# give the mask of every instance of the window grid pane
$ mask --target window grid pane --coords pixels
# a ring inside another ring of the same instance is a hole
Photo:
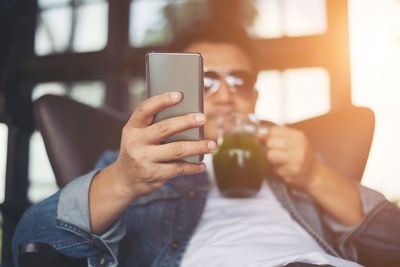
[[[130,97],[130,106],[132,111],[136,109],[139,104],[147,98],[146,83],[146,79],[141,77],[137,77],[137,78],[132,79],[129,89]]]
[[[35,131],[32,135],[30,140],[29,157],[29,168],[28,173],[29,179],[28,198],[30,202],[36,203],[56,192],[58,189],[53,171],[51,167],[43,141],[42,137],[38,131]]]
[[[255,20],[253,26],[248,29],[249,33],[253,36],[257,38],[278,38],[283,36],[282,19],[280,14],[281,12],[280,5],[281,7],[280,0],[258,0],[254,2],[258,12],[258,15]]]
[[[130,12],[130,40],[131,44],[135,47],[145,47],[143,46],[162,44],[168,42],[171,35],[170,29],[168,27],[166,19],[163,13],[164,8],[168,5],[168,1],[160,0],[149,1],[147,0],[136,0],[131,3]]]
[[[64,51],[67,49],[69,37],[71,33],[71,28],[72,8],[65,6],[67,7],[56,8],[44,11],[42,11],[38,17],[39,18],[38,27],[36,32],[35,41],[35,50],[36,54],[40,56],[55,53],[59,53]]]
[[[285,14],[285,29],[284,31],[286,36],[299,36],[321,34],[325,33],[327,29],[326,0],[285,0],[284,10]]]
[[[255,113],[258,119],[270,121],[279,124],[283,124],[284,120],[281,103],[282,99],[281,94],[281,89],[282,85],[281,74],[279,71],[261,71],[258,76],[257,82],[255,86],[259,94],[258,99],[256,105]]]
[[[8,128],[6,124],[0,123],[0,203],[4,203],[5,193],[5,186],[6,172],[7,154],[7,150],[8,144],[7,146],[8,138]]]
[[[131,2],[130,11],[130,42],[133,47],[140,47],[162,45],[171,41],[176,33],[190,26],[192,22],[200,18],[205,18],[210,14],[209,9],[209,1],[199,0],[181,0],[177,1],[171,0],[135,0]]]
[[[104,82],[100,81],[80,81],[67,85],[64,83],[59,82],[45,83],[39,84],[33,89],[32,96],[32,101],[35,101],[42,96],[48,94],[59,95],[63,95],[71,98],[77,101],[93,107],[102,107],[105,103],[105,98],[106,88]]]
[[[282,73],[283,85],[282,91],[284,95],[285,117],[286,123],[292,123],[317,116],[326,113],[330,110],[330,86],[329,75],[327,71],[321,68],[305,68],[303,69],[291,69],[287,70]]]
[[[104,0],[59,0],[38,0],[38,6],[40,10],[55,8],[63,6],[72,5],[76,5],[89,4],[93,3],[104,2]]]
[[[71,0],[38,0],[38,5],[40,9],[51,8],[56,7],[63,6],[71,2]]]
[[[326,0],[255,0],[253,2],[258,12],[258,14],[252,26],[248,28],[249,33],[256,38],[280,38],[286,36],[301,36],[322,34],[327,31],[327,19]]]
[[[76,29],[76,35],[74,40],[73,47],[74,52],[82,52],[97,51],[102,49],[106,46],[107,40],[108,16],[108,4],[104,2],[100,3],[85,5],[78,9],[78,17]]]
[[[107,38],[108,16],[108,2],[103,0],[96,0],[90,1],[88,0],[75,7],[72,3],[60,2],[65,4],[50,5],[48,1],[41,4],[43,8],[39,11],[37,27],[35,37],[35,53],[40,56],[66,52],[84,52],[97,51],[102,49],[106,46]],[[72,27],[74,18],[75,22],[74,33]],[[76,12],[74,17],[74,9],[76,7]]]
[[[255,110],[256,115],[259,119],[266,120],[279,124],[293,123],[329,112],[330,108],[330,88],[329,75],[325,69],[319,68],[306,68],[302,69],[290,69],[282,72],[276,71],[264,71],[260,72],[256,85],[259,95]]]
[[[89,105],[93,107],[100,107],[104,105],[105,101],[105,94],[106,90],[104,82],[94,81],[81,81],[73,84],[69,92],[69,96],[73,99],[85,104]]]

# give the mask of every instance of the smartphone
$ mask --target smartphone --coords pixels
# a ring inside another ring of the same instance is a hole
[[[183,95],[182,101],[177,105],[167,108],[155,115],[154,123],[169,118],[192,113],[204,113],[203,84],[203,60],[201,54],[197,53],[148,53],[146,56],[146,68],[147,96],[150,97],[168,92],[180,91]],[[162,142],[166,143],[180,141],[193,141],[203,139],[204,133],[204,127],[200,127],[187,130],[173,135]],[[181,159],[188,162],[197,163],[203,161],[203,155],[197,155],[188,157]]]

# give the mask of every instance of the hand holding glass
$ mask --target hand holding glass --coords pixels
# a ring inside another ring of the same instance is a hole
[[[261,128],[259,123],[255,118],[253,114],[246,114],[234,113],[226,116],[217,118],[217,122],[219,134],[218,141],[218,147],[213,157],[213,162],[217,185],[221,193],[226,197],[239,198],[251,197],[257,194],[262,184],[262,180],[265,175],[267,164],[264,147],[260,144],[257,135],[266,128]]]

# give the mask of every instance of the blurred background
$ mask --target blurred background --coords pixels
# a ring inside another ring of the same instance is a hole
[[[108,1],[104,0],[58,0],[12,1],[2,0],[0,4],[0,22],[8,24],[11,29],[7,32],[15,45],[7,44],[0,35],[0,49],[9,48],[11,52],[1,59],[8,66],[0,75],[2,79],[0,95],[0,203],[5,201],[6,165],[11,170],[7,172],[11,179],[13,169],[20,170],[25,167],[29,182],[27,202],[35,203],[55,192],[57,188],[41,136],[34,127],[30,103],[46,93],[64,95],[95,107],[107,106],[125,112],[130,112],[146,97],[145,88],[144,55],[149,51],[168,47],[176,34],[194,20],[216,16],[222,16],[240,22],[256,40],[257,48],[261,51],[262,67],[256,86],[260,94],[255,113],[260,118],[282,124],[294,122],[319,115],[351,105],[371,107],[376,117],[376,127],[372,146],[362,183],[381,192],[391,201],[400,200],[400,118],[400,56],[400,0],[131,0]],[[17,150],[26,152],[27,157],[21,159]]]

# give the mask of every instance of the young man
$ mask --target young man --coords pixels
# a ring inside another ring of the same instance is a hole
[[[258,197],[247,199],[226,199],[219,194],[213,179],[210,156],[206,156],[206,163],[194,164],[174,160],[187,156],[212,153],[216,148],[217,131],[211,114],[223,115],[235,112],[253,113],[258,94],[254,88],[257,66],[251,50],[251,42],[242,28],[228,23],[221,22],[196,28],[196,35],[191,35],[181,44],[185,52],[198,52],[203,55],[205,69],[213,73],[213,86],[205,88],[205,114],[190,114],[152,124],[154,114],[180,102],[183,96],[175,91],[147,99],[136,109],[123,129],[119,154],[107,153],[101,159],[96,170],[77,179],[56,194],[28,210],[17,227],[13,247],[15,258],[18,245],[25,242],[46,242],[68,257],[87,258],[89,266],[277,266],[297,262],[308,264],[343,266],[358,266],[357,261],[363,264],[381,266],[399,263],[400,253],[400,227],[393,218],[400,219],[400,210],[381,195],[339,175],[315,157],[305,136],[297,130],[276,126],[271,128],[265,142],[267,157],[278,177],[268,177]],[[162,140],[175,133],[205,125],[205,140],[162,144]],[[227,78],[233,75],[246,85],[239,88]]]

